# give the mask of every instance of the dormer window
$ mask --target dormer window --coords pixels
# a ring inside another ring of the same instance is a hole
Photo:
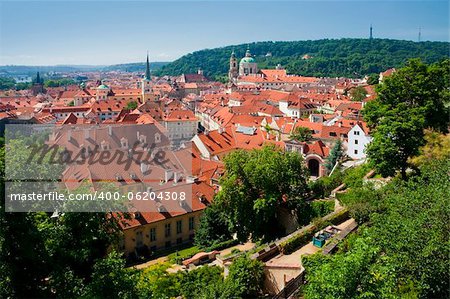
[[[104,150],[108,150],[109,148],[109,143],[104,140],[101,142],[101,149]]]
[[[126,138],[122,137],[120,141],[121,145],[122,150],[123,149],[127,149],[128,147],[128,140]]]
[[[161,141],[161,134],[157,133],[155,135],[155,143],[160,143]]]
[[[139,138],[139,142],[143,144],[147,143],[146,142],[146,136],[144,135],[140,135]]]

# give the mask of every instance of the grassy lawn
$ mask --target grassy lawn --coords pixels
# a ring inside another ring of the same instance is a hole
[[[190,247],[178,250],[168,255],[167,256],[170,262],[173,263],[181,263],[181,261],[187,259],[191,257],[197,253],[201,251],[197,246],[192,246]]]

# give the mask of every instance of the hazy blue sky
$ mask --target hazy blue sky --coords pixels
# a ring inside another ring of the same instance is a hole
[[[168,1],[164,2],[142,1],[87,2],[49,1],[18,2],[0,0],[0,64],[50,65],[61,64],[110,64],[143,61],[148,49],[152,61],[170,61],[195,50],[256,41],[279,40],[296,40],[368,36],[370,23],[374,23],[374,37],[413,40],[417,40],[418,28],[422,27],[422,40],[449,41],[449,1],[350,1],[346,2],[328,1],[300,1],[280,2],[230,1],[226,2],[208,1]]]

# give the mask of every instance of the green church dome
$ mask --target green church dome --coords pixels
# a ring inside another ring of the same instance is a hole
[[[255,63],[255,59],[252,57],[245,57],[241,59],[240,63]]]
[[[109,89],[109,87],[107,85],[103,84],[101,84],[101,85],[96,88],[99,89]]]

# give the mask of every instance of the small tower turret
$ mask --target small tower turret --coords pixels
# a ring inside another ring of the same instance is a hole
[[[229,66],[229,70],[228,77],[230,82],[233,82],[238,76],[238,66],[236,56],[234,50],[233,50],[230,57]]]

